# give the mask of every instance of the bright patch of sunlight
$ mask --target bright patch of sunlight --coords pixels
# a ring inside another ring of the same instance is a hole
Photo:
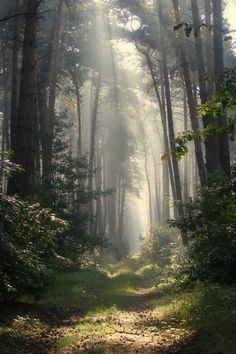
[[[91,334],[110,334],[114,333],[114,329],[104,323],[102,323],[102,320],[97,319],[96,322],[92,321],[90,322],[85,320],[80,323],[75,329],[76,331],[82,334],[86,333]]]
[[[118,305],[114,305],[106,306],[101,303],[101,305],[93,308],[92,309],[88,311],[88,315],[87,316],[88,318],[93,317],[95,316],[100,317],[106,316],[115,313],[113,312],[118,312],[119,310],[117,306]],[[102,300],[101,302],[103,302]]]
[[[197,283],[193,288],[184,290],[173,284],[161,285],[157,287],[156,292],[157,296],[149,302],[154,309],[154,312],[158,319],[156,326],[158,328],[164,328],[178,330],[185,334],[185,337],[194,337],[195,333],[199,333],[198,342],[194,344],[202,350],[201,352],[205,352],[212,354],[220,352],[229,354],[236,353],[235,331],[236,319],[234,315],[236,306],[236,294],[231,287],[222,287],[216,284],[211,284]],[[195,352],[200,352],[196,347],[194,346]]]
[[[233,37],[233,46],[235,51],[236,49],[236,13],[236,5],[233,1],[229,1],[225,8],[224,14],[227,19],[228,19],[230,25],[230,29],[233,31],[229,34]]]
[[[133,32],[139,30],[141,27],[141,23],[140,19],[136,16],[132,16],[132,18],[131,16],[129,20],[124,26],[124,28],[128,30]]]
[[[86,316],[74,329],[73,334],[67,335],[66,335],[57,342],[57,347],[61,349],[66,347],[69,346],[79,343],[82,336],[86,335],[89,336],[99,336],[105,335],[112,334],[116,331],[104,321],[104,318],[100,317],[102,318],[96,317],[94,320],[94,316],[92,317]],[[114,313],[115,309],[114,308],[112,313]]]

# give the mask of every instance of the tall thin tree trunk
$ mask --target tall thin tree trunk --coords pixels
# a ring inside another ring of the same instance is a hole
[[[14,162],[22,166],[24,170],[22,173],[15,172],[9,180],[9,193],[18,195],[24,198],[32,198],[34,193],[35,171],[35,133],[37,109],[36,96],[36,38],[38,17],[37,12],[39,4],[38,0],[27,0],[26,13],[25,24],[22,60],[22,66],[18,109],[17,122],[17,129],[16,146],[14,158]]]
[[[164,154],[167,158],[168,171],[170,176],[171,185],[173,198],[175,200],[177,200],[176,188],[173,169],[173,156],[167,157],[170,153],[170,148],[168,135],[167,118],[166,110],[165,87],[165,86],[162,79],[161,82],[161,96],[160,94],[158,86],[156,82],[155,74],[153,69],[153,65],[148,55],[146,55],[147,64],[152,78],[153,85],[158,103],[159,105],[162,125],[163,129],[164,149]],[[177,218],[177,213],[175,205],[174,207],[174,213]]]
[[[95,224],[94,228],[95,232],[96,235],[101,236],[102,234],[102,198],[101,194],[102,190],[102,161],[101,150],[101,146],[99,146],[99,142],[97,142],[96,155],[96,171],[95,180],[97,196],[96,201],[96,209]]]
[[[118,217],[118,235],[117,235],[119,238],[118,242],[124,239],[124,224],[125,208],[126,190],[126,177],[121,177],[121,179],[119,187],[119,198]]]
[[[213,48],[212,27],[212,11],[211,0],[204,0],[205,18],[206,29],[205,32],[206,57],[207,77],[207,85],[208,97],[209,99],[213,96],[214,92],[214,84],[213,80],[214,74],[214,65]]]
[[[222,13],[222,0],[212,0],[213,12],[213,29],[214,51],[214,57],[215,71],[216,83],[215,85],[216,89],[216,93],[220,93],[224,89],[224,85],[223,78],[221,77],[224,73],[223,43],[223,36]],[[219,134],[219,157],[221,169],[227,174],[225,175],[230,175],[230,160],[229,143],[228,134],[227,133],[223,134]],[[218,124],[220,128],[225,128],[227,125],[227,120],[226,116],[219,116],[218,119]]]
[[[163,179],[162,177],[163,183],[163,212],[162,219],[164,223],[166,223],[170,216],[170,211],[169,204],[167,201],[170,193],[169,182],[168,165],[164,160],[162,167],[162,171]]]
[[[7,84],[6,63],[5,56],[5,47],[3,39],[1,35],[0,36],[0,47],[1,45],[0,54],[1,52],[0,61],[1,65],[0,65],[2,73],[3,73],[3,114],[1,138],[2,138],[1,147],[1,170],[0,179],[1,193],[5,193],[6,191],[6,183],[7,181],[5,175],[5,168],[4,170],[5,164],[5,154],[8,149],[9,151],[9,131],[8,110],[7,93],[8,89]]]
[[[201,32],[199,10],[197,0],[191,0],[193,21],[194,26],[195,40],[195,47],[197,68],[201,103],[202,105],[208,101],[207,84],[206,86],[205,76],[206,72],[205,67],[203,52],[203,48],[201,36]],[[208,174],[215,173],[219,168],[219,151],[218,136],[213,136],[215,137],[210,137],[206,139],[205,143],[206,161],[206,167]],[[206,128],[210,125],[212,126],[216,126],[216,119],[213,119],[209,113],[208,115],[203,118],[203,127]],[[206,30],[209,32],[209,29]]]
[[[102,198],[102,233],[105,237],[106,234],[107,226],[107,198],[108,197],[104,196]],[[104,147],[103,145],[102,160],[102,186],[104,191],[107,190],[107,174],[105,162],[104,153]]]
[[[82,123],[81,106],[80,89],[78,80],[78,76],[77,69],[76,65],[74,65],[73,73],[72,71],[71,74],[72,79],[75,89],[76,96],[77,110],[78,128],[78,156],[82,156],[82,148],[83,144],[82,135]]]
[[[144,141],[143,145],[144,153],[144,169],[147,182],[148,190],[148,195],[149,213],[149,219],[150,227],[153,223],[152,210],[152,191],[150,178],[148,168],[148,161],[147,152],[147,148]]]
[[[161,223],[163,214],[161,208],[161,198],[160,185],[160,181],[158,177],[156,158],[155,160],[156,155],[154,152],[153,146],[151,143],[152,159],[153,168],[154,178],[154,193],[152,193],[153,195],[153,204],[152,208],[153,210],[152,214],[153,220],[153,224]]]
[[[75,87],[76,87],[76,95],[77,107],[78,125],[78,155],[79,157],[82,156],[83,150],[82,151],[83,146],[82,133],[82,123],[81,108],[80,95],[78,82]]]
[[[4,151],[9,150],[10,145],[9,140],[9,130],[8,109],[8,87],[7,83],[6,62],[6,58],[5,47],[4,42],[2,36],[0,36],[0,40],[1,50],[0,49],[1,55],[1,59],[0,57],[1,63],[1,68],[3,75],[3,113],[2,134],[2,153],[6,152]]]
[[[61,32],[62,28],[62,20],[63,8],[64,0],[59,0],[58,3],[57,18],[55,24],[53,40],[53,45],[51,59],[50,70],[49,89],[48,98],[47,113],[44,124],[45,126],[45,131],[43,132],[44,138],[44,142],[42,145],[43,150],[43,154],[42,169],[43,167],[42,175],[43,197],[43,201],[46,206],[51,206],[52,190],[52,159],[53,133],[53,129],[55,117],[56,90],[57,79],[59,67],[60,41]]]
[[[15,151],[16,146],[17,124],[17,119],[18,97],[18,65],[19,47],[18,42],[19,22],[19,18],[15,16],[14,20],[13,31],[13,40],[12,63],[12,69],[11,92],[11,102],[10,125],[10,146],[12,151]],[[15,0],[15,4],[14,9],[15,13],[18,13],[19,9],[19,1]]]
[[[91,126],[90,141],[89,162],[89,168],[88,189],[89,191],[92,195],[93,185],[93,175],[94,165],[95,147],[96,135],[97,123],[98,107],[100,95],[101,87],[101,74],[99,71],[97,78],[95,93],[92,111],[91,116]],[[93,213],[93,199],[91,198],[89,205],[89,234],[92,235],[94,230],[93,231],[94,226]]]
[[[169,136],[169,144],[171,148],[172,154],[175,150],[175,137],[173,119],[172,104],[170,87],[168,67],[167,64],[167,59],[165,43],[164,39],[163,22],[162,4],[162,0],[159,0],[159,11],[160,33],[160,41],[162,60],[162,64],[164,80],[165,93],[167,109],[167,116]],[[182,195],[180,177],[178,163],[176,159],[172,155],[172,162],[175,184],[176,188],[176,192],[178,212],[178,216],[181,217],[185,214],[184,213],[182,202]],[[188,243],[185,235],[182,235],[182,241],[185,246]]]
[[[193,93],[191,80],[190,75],[185,44],[185,40],[183,30],[181,27],[178,31],[178,35],[180,52],[180,58],[182,66],[185,85],[189,109],[191,123],[193,131],[195,132],[199,130],[199,126],[196,114],[196,107]],[[202,151],[201,142],[199,139],[194,139],[195,152],[197,161],[200,181],[203,186],[206,182],[205,164]],[[176,25],[181,24],[181,19],[179,9],[179,4],[178,0],[172,0],[175,18]]]
[[[184,161],[184,189],[183,187],[184,195],[184,202],[188,202],[187,201],[190,195],[190,187],[189,168],[190,170],[189,161],[189,157],[190,156],[186,155]],[[186,133],[188,130],[188,110],[186,92],[185,87],[183,90],[183,104],[184,122],[184,129]]]

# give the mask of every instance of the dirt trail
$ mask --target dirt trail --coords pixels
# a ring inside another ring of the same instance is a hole
[[[167,326],[166,322],[160,320],[152,310],[148,301],[156,295],[143,289],[138,293],[134,295],[130,295],[130,303],[125,311],[117,311],[104,317],[94,317],[90,319],[91,326],[103,325],[112,332],[106,334],[86,333],[80,333],[78,342],[68,347],[61,350],[52,351],[51,353],[64,354],[86,353],[109,354],[115,353],[120,354],[139,353],[137,354],[170,353],[181,353],[178,348],[184,345],[186,334],[184,331],[173,327]],[[74,329],[63,328],[62,332],[68,336],[78,335],[78,331]]]
[[[199,352],[189,350],[190,341],[194,340],[189,334],[175,319],[168,318],[168,322],[163,321],[163,312],[170,301],[166,295],[169,288],[153,287],[153,275],[150,279],[137,273],[130,267],[120,267],[116,272],[110,273],[98,270],[81,271],[77,273],[59,275],[54,285],[45,296],[49,303],[29,304],[15,304],[15,308],[1,307],[2,320],[0,316],[0,354],[130,354],[136,353],[141,354],[178,354],[204,354]],[[168,303],[162,305],[163,300]],[[155,311],[157,307],[159,312]]]

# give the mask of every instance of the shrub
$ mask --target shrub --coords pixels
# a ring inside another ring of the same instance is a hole
[[[166,225],[153,225],[150,231],[146,238],[145,238],[141,247],[141,258],[144,263],[155,265],[162,267],[170,266],[173,263],[179,252],[180,241],[180,237],[177,231],[171,228]]]
[[[234,166],[231,179],[224,180],[224,183],[217,182],[208,187],[200,188],[197,196],[194,201],[190,201],[185,206],[185,216],[175,221],[171,221],[172,225],[177,226],[181,231],[186,232],[189,240],[189,249],[188,251],[190,263],[189,271],[194,279],[209,279],[217,281],[231,281],[236,279],[236,275],[235,271],[236,267],[236,172]]]
[[[58,235],[63,233],[68,225],[65,222],[57,218],[46,209],[44,209],[38,204],[31,205],[26,202],[11,197],[7,197],[0,194],[0,293],[5,300],[12,298],[20,294],[32,294],[38,296],[45,282],[47,273],[51,263],[56,257],[55,249],[56,249]]]

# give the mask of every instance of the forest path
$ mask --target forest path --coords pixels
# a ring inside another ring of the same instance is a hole
[[[181,348],[185,346],[185,342],[189,335],[187,331],[175,325],[176,319],[169,319],[168,322],[164,321],[166,305],[169,301],[165,297],[170,290],[168,287],[159,287],[155,286],[155,278],[154,271],[149,267],[140,272],[135,265],[135,260],[129,259],[118,264],[110,264],[105,267],[105,273],[94,273],[98,278],[92,280],[92,276],[86,289],[86,298],[82,296],[79,300],[84,312],[81,316],[76,315],[71,317],[72,322],[68,325],[63,326],[59,331],[59,339],[50,353],[67,354],[91,353],[98,354],[161,353],[183,353]]]
[[[128,305],[126,310],[120,311],[115,310],[107,316],[97,316],[85,320],[87,329],[80,331],[79,326],[65,332],[67,340],[71,337],[73,343],[67,347],[62,348],[56,351],[56,353],[64,354],[87,353],[111,354],[115,353],[119,354],[137,353],[141,354],[148,353],[175,353],[180,352],[178,348],[183,345],[186,337],[184,331],[170,326],[165,321],[161,321],[146,302],[151,299],[150,295],[145,291],[130,297],[131,304]],[[63,340],[58,341],[63,343]]]
[[[193,335],[179,319],[174,318],[175,299],[176,291],[173,284],[155,284],[159,274],[151,266],[141,267],[135,259],[130,258],[118,263],[113,261],[88,269],[83,269],[78,271],[54,274],[53,283],[44,294],[39,303],[20,303],[10,310],[4,306],[1,311],[5,318],[4,323],[0,323],[0,354],[8,354],[122,354],[150,354],[155,353],[164,354],[183,353],[202,354],[195,346],[196,340]]]

